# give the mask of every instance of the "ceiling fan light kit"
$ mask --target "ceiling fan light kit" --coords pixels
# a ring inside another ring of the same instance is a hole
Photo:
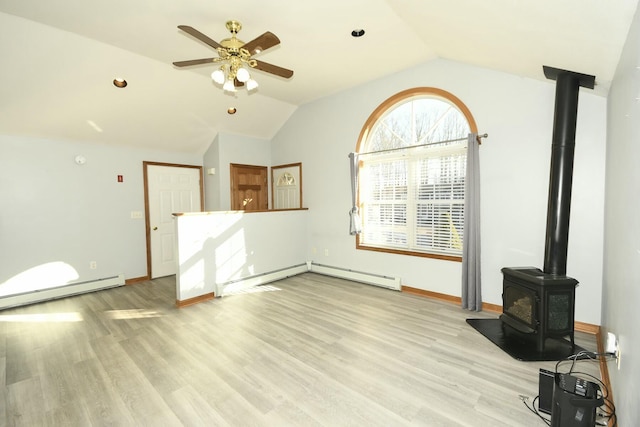
[[[211,74],[212,80],[226,92],[236,93],[238,87],[245,86],[248,91],[252,91],[258,88],[258,82],[251,77],[249,70],[255,69],[286,78],[292,77],[293,71],[255,59],[251,57],[279,44],[280,40],[272,33],[268,31],[248,43],[239,40],[236,35],[242,27],[241,22],[231,20],[226,23],[226,27],[231,33],[231,37],[224,39],[219,43],[190,26],[181,25],[177,27],[216,50],[219,57],[173,62],[175,66],[180,67],[211,63],[221,63],[220,67]]]

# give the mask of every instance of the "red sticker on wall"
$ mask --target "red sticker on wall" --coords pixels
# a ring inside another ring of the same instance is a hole
[[[121,183],[122,181],[123,183],[123,175],[117,175],[117,181]]]

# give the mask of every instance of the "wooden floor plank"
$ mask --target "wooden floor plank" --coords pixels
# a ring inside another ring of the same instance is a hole
[[[76,363],[72,368],[75,377],[77,381],[76,386],[76,396],[79,402],[85,409],[91,425],[99,426],[106,425],[136,425],[136,422],[122,399],[118,393],[116,388],[111,385],[111,380],[108,374],[98,359],[96,358]]]
[[[330,277],[309,273],[181,309],[175,307],[175,277],[170,277],[0,312],[0,382],[3,388],[0,425],[16,426],[101,425],[226,426],[355,426],[532,426],[542,422],[524,406],[520,395],[527,396],[529,404],[538,391],[538,369],[554,370],[555,362],[521,362],[510,357],[464,322],[467,317],[496,318],[494,313],[470,313],[453,304]],[[577,332],[578,345],[596,351],[595,337]],[[598,363],[579,362],[581,370],[598,375]]]
[[[7,426],[37,426],[46,425],[46,412],[41,402],[43,401],[42,390],[39,378],[36,376],[25,380],[9,384],[4,388],[4,392],[6,401],[6,410],[5,417]]]
[[[190,386],[186,386],[176,390],[165,397],[165,399],[183,425],[190,426],[218,426],[222,427],[231,425],[216,411],[209,404],[197,390]]]

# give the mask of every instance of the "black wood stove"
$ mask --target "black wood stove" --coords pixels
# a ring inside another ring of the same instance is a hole
[[[575,346],[574,337],[575,288],[579,281],[563,275],[546,274],[539,269],[531,267],[503,268],[503,314],[499,317],[504,324],[523,334],[530,334],[536,339],[536,351],[542,353],[545,349],[545,342],[547,338],[561,338],[569,336],[572,348]]]
[[[544,352],[546,338],[562,338],[569,336],[572,348],[575,347],[574,334],[575,290],[578,280],[566,276],[567,251],[577,112],[579,87],[594,88],[595,82],[594,76],[543,66],[546,78],[556,80],[556,94],[546,232],[544,269],[529,267],[503,268],[503,313],[500,317],[504,327],[535,339],[537,353]]]

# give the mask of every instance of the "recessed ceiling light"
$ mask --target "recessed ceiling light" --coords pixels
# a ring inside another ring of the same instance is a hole
[[[351,33],[352,36],[356,38],[361,37],[365,34],[365,30],[363,29],[354,29]]]
[[[128,83],[127,82],[125,79],[121,78],[115,78],[113,81],[114,86],[119,87],[117,88],[122,88],[126,87]]]
[[[237,109],[234,107],[229,107],[227,111],[228,114],[232,115],[236,113]]]

